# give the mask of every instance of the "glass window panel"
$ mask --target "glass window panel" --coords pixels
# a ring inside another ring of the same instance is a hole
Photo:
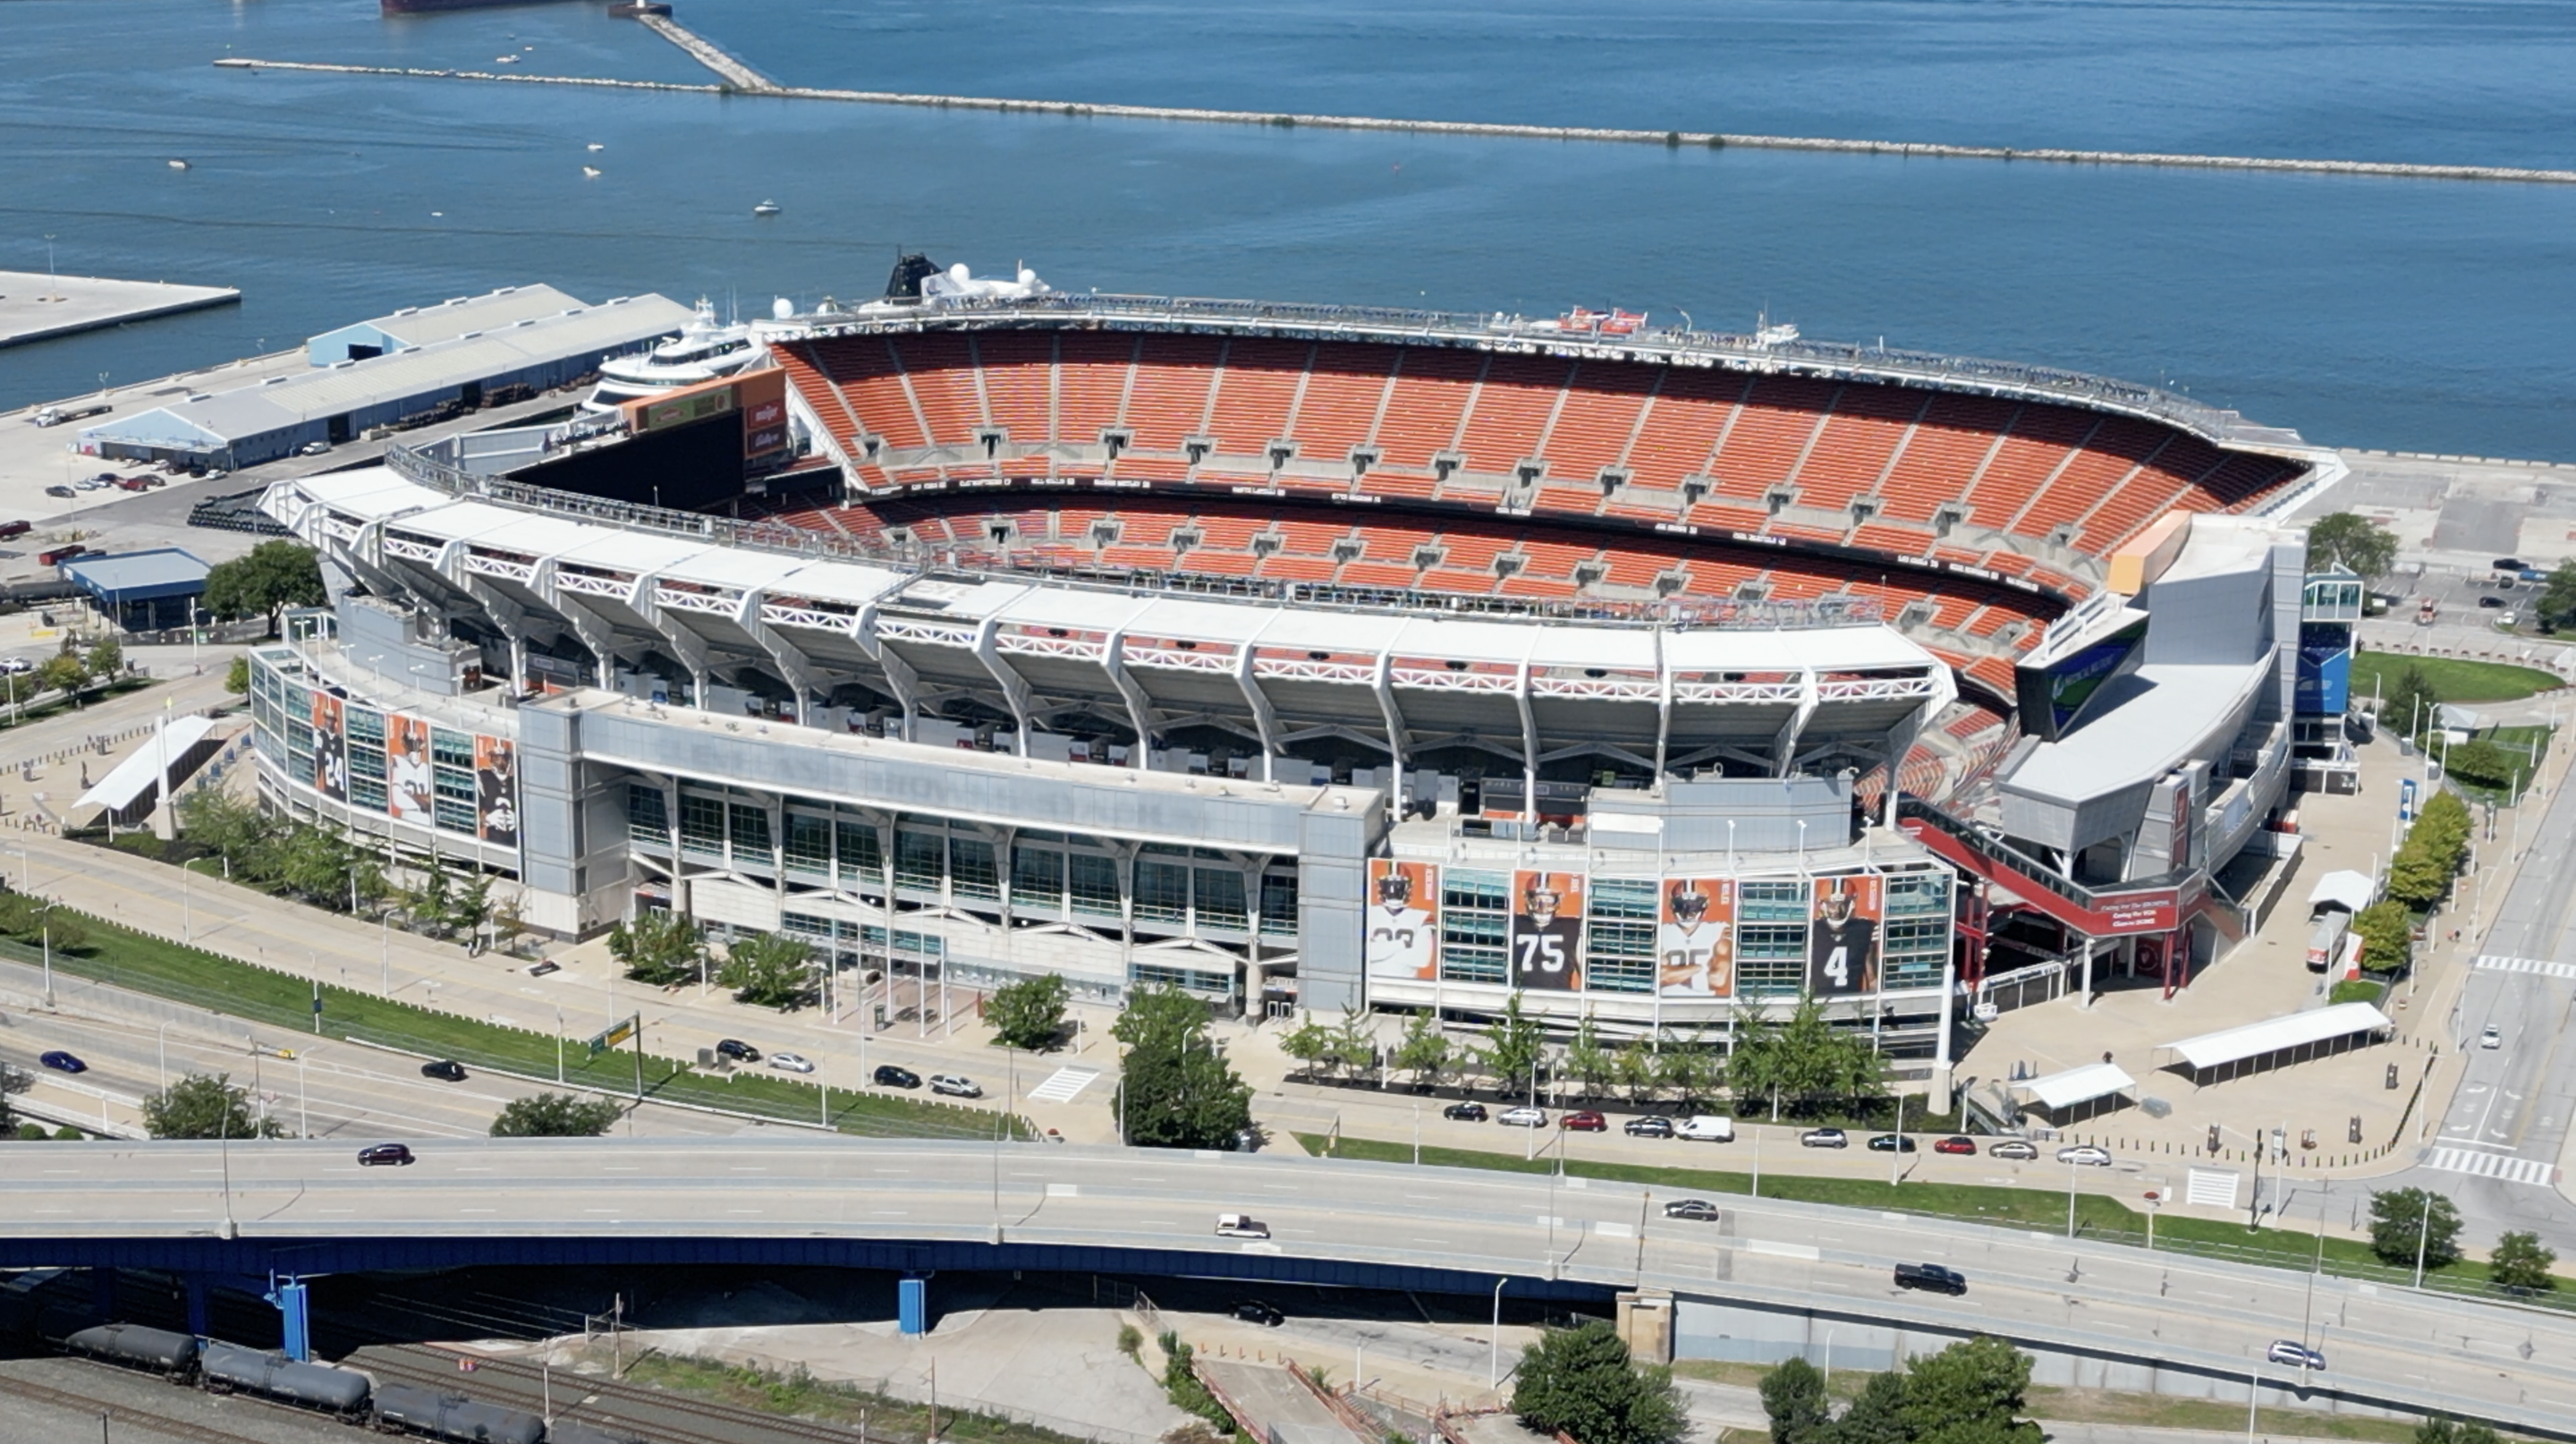
[[[1014,847],[1011,889],[1013,906],[1051,909],[1062,906],[1065,888],[1065,856],[1060,850],[1019,844]]]
[[[736,802],[728,805],[729,821],[729,835],[735,862],[764,865],[771,861],[772,840],[767,813],[764,807]]]
[[[630,781],[627,788],[627,809],[630,837],[635,840],[668,846],[669,834],[664,795],[659,787]]]
[[[1137,921],[1178,924],[1186,920],[1189,897],[1190,870],[1186,865],[1140,857],[1136,863],[1135,916]]]
[[[1271,872],[1263,875],[1261,906],[1262,910],[1261,931],[1266,936],[1295,937],[1298,926],[1298,882],[1295,873]]]
[[[1069,885],[1073,911],[1078,915],[1115,919],[1122,918],[1118,865],[1115,858],[1085,853],[1067,854]]]
[[[681,837],[683,850],[688,853],[712,857],[722,857],[724,848],[725,806],[720,800],[684,793],[681,799]]]
[[[946,852],[945,834],[899,829],[896,835],[896,880],[900,886],[937,890],[942,886]]]
[[[837,847],[836,865],[840,884],[845,888],[864,889],[872,895],[882,887],[883,860],[878,831],[874,825],[841,820],[835,823]]]
[[[789,813],[785,864],[788,872],[811,876],[829,876],[831,870],[832,826],[830,819]]]
[[[992,843],[982,839],[952,836],[949,841],[952,892],[957,898],[975,901],[999,902],[1000,894],[996,856]]]
[[[433,727],[431,745],[433,763],[470,768],[473,764],[472,739],[470,734]]]
[[[1247,925],[1244,879],[1240,871],[1228,869],[1195,868],[1194,889],[1199,926],[1240,931]]]

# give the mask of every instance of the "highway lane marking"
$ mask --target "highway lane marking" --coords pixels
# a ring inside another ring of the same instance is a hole
[[[591,1214],[617,1214],[623,1211],[616,1208],[586,1208],[585,1212]]]
[[[726,1213],[736,1215],[760,1215],[764,1210],[756,1209],[728,1209]]]
[[[629,1166],[609,1165],[603,1167],[603,1171],[615,1171],[632,1172],[639,1171],[638,1166]]]
[[[913,1170],[908,1169],[876,1168],[872,1172],[883,1175],[909,1175]]]
[[[1263,1185],[1264,1191],[1271,1192],[1294,1192],[1299,1191],[1298,1187],[1283,1185]]]
[[[463,1173],[488,1173],[495,1170],[489,1166],[461,1166],[452,1171]]]
[[[908,1212],[893,1210],[877,1210],[872,1212],[871,1216],[882,1217],[908,1217]]]
[[[1409,1201],[1418,1201],[1437,1202],[1444,1201],[1437,1196],[1414,1194],[1407,1193],[1402,1196]]]
[[[1072,1198],[1080,1196],[1078,1185],[1067,1183],[1049,1183],[1046,1187],[1046,1196],[1050,1198]]]
[[[1446,1239],[1422,1237],[1417,1236],[1414,1241],[1420,1243],[1437,1246],[1447,1246],[1450,1242]]]
[[[77,1176],[82,1170],[72,1169],[47,1169],[42,1171],[48,1175]]]
[[[769,1170],[764,1166],[738,1166],[731,1166],[729,1171],[740,1172],[766,1172]]]
[[[1625,1238],[1636,1237],[1636,1231],[1633,1225],[1600,1221],[1595,1224],[1595,1233],[1602,1237]]]
[[[491,1208],[467,1207],[459,1209],[461,1213],[474,1214],[489,1214],[496,1213],[497,1209]]]
[[[1746,1240],[1742,1246],[1749,1253],[1814,1261],[1821,1260],[1821,1251],[1813,1245],[1774,1242],[1765,1240]]]

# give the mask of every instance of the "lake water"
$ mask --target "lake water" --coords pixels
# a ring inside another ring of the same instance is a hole
[[[2158,382],[2331,444],[2576,459],[2576,188],[1380,136],[213,69],[221,55],[485,69],[706,82],[705,72],[656,35],[581,3],[381,20],[371,0],[11,0],[0,17],[0,267],[42,269],[48,231],[64,271],[240,286],[242,307],[0,352],[0,407],[227,358],[400,306],[539,279],[591,299],[649,290],[743,305],[875,294],[899,247],[994,270],[1024,259],[1061,287],[1530,311],[1615,305],[1738,328],[1764,309],[1814,335],[2038,361]],[[1632,4],[1070,3],[1066,0],[683,0],[680,19],[785,82],[1086,100],[1942,141],[2551,166],[2576,166],[2576,7],[2564,3],[2208,4],[1642,0]]]

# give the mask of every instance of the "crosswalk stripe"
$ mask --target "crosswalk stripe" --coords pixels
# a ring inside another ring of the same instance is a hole
[[[2545,960],[2496,955],[2480,955],[2476,960],[2476,967],[2493,971],[2532,973],[2561,978],[2576,978],[2576,964]]]
[[[2438,1170],[2547,1186],[2555,1182],[2556,1167],[2544,1160],[2474,1153],[2455,1148],[2436,1147],[2424,1158],[2425,1166]]]
[[[1060,1103],[1071,1101],[1088,1085],[1101,1075],[1098,1069],[1068,1066],[1061,1068],[1027,1094],[1033,1101]]]

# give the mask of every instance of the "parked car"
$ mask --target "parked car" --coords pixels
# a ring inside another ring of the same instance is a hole
[[[526,970],[529,977],[544,977],[560,970],[561,964],[549,959],[540,961],[532,965]]]
[[[1978,1151],[1975,1139],[1962,1135],[1952,1135],[1936,1140],[1932,1146],[1936,1153],[1948,1155],[1974,1155]]]
[[[1568,1131],[1606,1132],[1608,1128],[1607,1117],[1595,1110],[1573,1110],[1560,1116],[1559,1126]]]
[[[1536,1107],[1524,1105],[1506,1110],[1499,1117],[1498,1122],[1505,1126],[1536,1128],[1545,1126],[1548,1120],[1545,1111]]]
[[[1271,1233],[1268,1225],[1245,1214],[1235,1213],[1225,1213],[1218,1216],[1215,1229],[1216,1236],[1258,1239],[1268,1239]]]
[[[1867,1143],[1868,1149],[1872,1151],[1911,1153],[1917,1151],[1917,1144],[1911,1136],[1890,1133],[1871,1136]]]
[[[44,494],[54,497],[67,499],[75,497],[76,493],[72,487],[61,484],[55,484],[44,487]]]
[[[2108,1150],[2095,1145],[2071,1145],[2057,1151],[2056,1158],[2058,1162],[2088,1166],[2110,1166],[2114,1159]]]
[[[2027,1140],[2015,1139],[2005,1139],[1990,1145],[1987,1150],[1987,1156],[1998,1159],[2017,1161],[2033,1161],[2039,1156],[2036,1146]]]
[[[2518,574],[2527,569],[2525,561],[2514,557],[2500,557],[2493,560],[2493,568],[2498,571]]]
[[[2501,1047],[2501,1035],[2499,1025],[2489,1024],[2484,1027],[2480,1035],[2478,1046],[2482,1049],[2493,1050]]]
[[[71,1074],[77,1074],[87,1071],[87,1064],[75,1055],[63,1050],[52,1050],[42,1053],[39,1060],[44,1067]]]
[[[1623,1125],[1623,1130],[1628,1136],[1666,1138],[1674,1137],[1675,1129],[1672,1120],[1662,1116],[1640,1116],[1627,1119]]]
[[[32,530],[32,522],[23,519],[0,523],[0,540],[10,539],[27,534]]]
[[[1848,1146],[1848,1137],[1845,1131],[1839,1128],[1826,1127],[1807,1130],[1800,1135],[1799,1141],[1803,1147],[1840,1149]]]
[[[415,1157],[406,1145],[399,1143],[382,1143],[361,1148],[357,1155],[357,1161],[363,1166],[396,1165],[408,1165],[415,1162]]]
[[[809,1074],[815,1072],[815,1064],[796,1053],[783,1051],[769,1055],[769,1064],[773,1069],[803,1074]]]
[[[713,1050],[718,1056],[738,1062],[756,1062],[763,1056],[758,1049],[738,1039],[727,1038],[718,1040]]]
[[[1667,1218],[1684,1219],[1698,1221],[1717,1221],[1721,1216],[1721,1210],[1710,1201],[1698,1199],[1684,1199],[1667,1203],[1663,1211]]]
[[[922,1082],[920,1075],[907,1069],[891,1064],[879,1066],[873,1070],[872,1081],[879,1086],[911,1089],[920,1087]]]
[[[2277,1340],[2270,1345],[2266,1356],[2267,1362],[2307,1370],[2322,1371],[2327,1367],[2325,1358],[2321,1351],[2308,1348],[2298,1341],[2288,1340]]]
[[[0,660],[0,675],[23,675],[35,671],[35,664],[31,659],[13,656]]]
[[[2500,609],[2506,606],[2506,600],[2501,596],[2490,594],[2481,594],[2476,601],[2481,608],[2494,609]]]
[[[420,1071],[424,1076],[438,1081],[457,1082],[465,1081],[468,1075],[462,1065],[452,1060],[439,1060],[423,1065]]]
[[[1449,1105],[1443,1109],[1442,1117],[1456,1121],[1485,1122],[1489,1116],[1488,1111],[1482,1104],[1471,1101],[1462,1101]]]
[[[1242,1299],[1230,1304],[1230,1312],[1235,1319],[1267,1327],[1277,1327],[1284,1324],[1284,1313],[1274,1305],[1260,1299]]]
[[[327,440],[317,440],[308,443],[301,447],[298,454],[306,456],[317,456],[329,453],[333,448],[332,443]]]
[[[1960,1296],[1966,1291],[1966,1279],[1955,1270],[1933,1263],[1901,1263],[1894,1266],[1894,1284],[1900,1289],[1919,1289]]]
[[[969,1098],[979,1098],[983,1096],[983,1089],[971,1080],[961,1075],[949,1074],[937,1074],[930,1077],[929,1084],[932,1092],[938,1095]]]
[[[1677,1123],[1674,1136],[1687,1140],[1718,1142],[1732,1142],[1736,1136],[1732,1117],[1715,1115],[1694,1115]]]

